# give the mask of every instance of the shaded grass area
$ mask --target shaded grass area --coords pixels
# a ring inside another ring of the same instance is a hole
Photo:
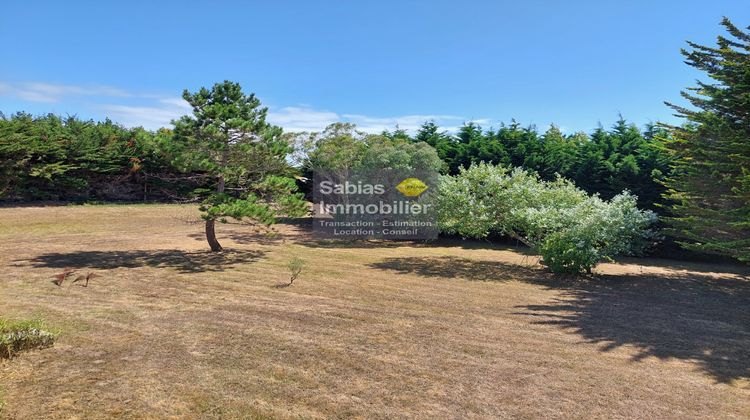
[[[146,267],[174,269],[181,273],[193,273],[209,271],[217,272],[229,270],[238,265],[251,263],[262,257],[265,252],[257,250],[236,250],[228,249],[220,253],[201,251],[188,252],[179,250],[135,250],[113,251],[86,251],[51,253],[41,254],[30,260],[34,267],[43,268],[89,267],[89,268],[105,270],[109,269]]]
[[[733,381],[750,379],[750,281],[734,279],[717,278],[696,272],[621,275],[603,274],[587,279],[561,278],[528,267],[499,264],[495,261],[480,261],[449,256],[445,257],[412,258],[408,257],[388,258],[370,266],[383,270],[432,278],[490,281],[518,280],[544,286],[560,292],[560,297],[541,305],[518,305],[521,314],[538,318],[535,324],[551,325],[579,335],[605,352],[621,346],[634,346],[638,350],[631,358],[636,361],[652,356],[665,360],[675,358],[697,362],[702,369],[717,381],[728,383]]]
[[[518,305],[522,313],[543,318],[534,322],[554,326],[579,335],[589,343],[597,344],[602,352],[608,352],[618,347],[629,346],[637,350],[631,357],[634,362],[653,356],[662,360],[680,359],[693,362],[714,380],[725,383],[740,381],[748,389],[750,372],[750,283],[712,279],[708,280],[695,276],[664,278],[629,276],[607,276],[596,282],[590,282],[576,289],[563,289],[563,297],[541,305]]]
[[[508,245],[443,239],[430,243],[368,241],[353,243],[312,238],[306,220],[280,226],[274,238],[240,225],[218,226],[218,237],[230,252],[209,254],[199,226],[177,220],[194,207],[161,206],[92,206],[65,208],[0,209],[0,263],[6,270],[0,282],[0,307],[6,316],[22,319],[38,314],[63,333],[51,349],[21,353],[12,360],[0,361],[0,385],[6,405],[3,414],[11,418],[175,417],[180,418],[404,418],[520,418],[559,417],[616,418],[750,417],[748,268],[742,266],[631,259],[598,267],[594,277],[580,279],[551,277],[526,251]],[[50,284],[51,277],[65,267],[101,274],[87,288]],[[290,287],[288,263],[296,255],[308,263]]]
[[[497,282],[519,280],[542,284],[563,280],[563,277],[556,277],[539,268],[534,269],[522,264],[526,259],[521,260],[518,264],[502,263],[495,261],[484,261],[452,256],[444,257],[404,257],[388,258],[369,265],[372,267],[382,270],[395,272],[401,274],[414,274],[424,277],[446,279],[457,279],[473,281],[490,281]],[[567,279],[575,281],[574,276]]]

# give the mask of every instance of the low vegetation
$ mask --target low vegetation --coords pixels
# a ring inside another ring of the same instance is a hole
[[[305,260],[295,255],[288,261],[287,266],[290,274],[289,285],[292,285],[302,272],[306,265]]]
[[[438,197],[439,220],[441,231],[473,238],[485,238],[491,234],[509,236],[524,243],[543,256],[542,262],[556,273],[590,273],[593,267],[602,260],[611,260],[614,256],[641,254],[654,239],[655,233],[649,228],[657,221],[654,213],[637,209],[635,197],[626,192],[605,201],[597,196],[590,196],[562,178],[552,181],[543,181],[537,176],[520,169],[511,170],[505,167],[480,164],[460,171],[459,175],[442,177]]]
[[[47,330],[43,321],[37,319],[17,321],[10,321],[0,317],[0,358],[12,358],[21,351],[51,347],[54,343],[55,335]]]

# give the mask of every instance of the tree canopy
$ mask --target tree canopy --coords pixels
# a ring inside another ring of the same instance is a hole
[[[446,164],[448,173],[457,174],[463,168],[482,162],[523,168],[538,173],[544,180],[554,180],[558,175],[574,181],[576,185],[591,194],[597,193],[608,200],[626,189],[637,196],[640,207],[654,209],[662,202],[661,195],[666,190],[660,182],[669,172],[669,157],[660,146],[659,139],[669,136],[665,129],[654,125],[647,126],[645,130],[640,130],[621,117],[611,129],[598,128],[590,135],[581,132],[565,135],[554,124],[542,135],[533,127],[523,127],[514,121],[486,131],[474,123],[464,124],[454,136],[441,131],[434,122],[425,122],[412,140],[426,143],[434,147],[440,157]]]
[[[743,261],[750,261],[750,32],[739,29],[725,17],[722,23],[728,33],[727,37],[719,36],[715,48],[689,42],[690,49],[682,51],[687,64],[706,73],[713,81],[701,82],[681,94],[693,105],[692,109],[670,104],[676,112],[688,121],[682,126],[672,128],[672,138],[664,143],[674,158],[673,175],[664,182],[669,188],[665,196],[671,203],[670,233],[678,238],[686,248],[733,257]]]
[[[203,199],[200,209],[206,224],[206,237],[212,251],[221,251],[222,247],[215,236],[215,221],[226,222],[228,218],[246,220],[265,226],[273,224],[277,215],[303,215],[306,211],[306,204],[297,192],[291,170],[285,159],[290,150],[290,145],[281,135],[282,129],[266,122],[267,108],[261,107],[260,101],[252,94],[245,94],[238,83],[225,81],[216,84],[210,89],[202,88],[194,93],[184,90],[183,97],[193,108],[193,113],[174,122],[175,134],[173,141],[167,144],[166,152],[173,156],[175,164],[187,171],[199,171],[209,179],[211,188],[201,188],[194,192]]]

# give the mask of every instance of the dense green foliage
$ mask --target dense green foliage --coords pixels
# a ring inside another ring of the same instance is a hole
[[[543,261],[554,273],[572,273],[589,272],[594,265],[617,255],[640,253],[655,237],[649,226],[657,220],[654,213],[637,209],[635,197],[626,192],[605,201],[596,196],[590,196],[561,177],[551,181],[540,180],[538,176],[518,168],[511,170],[505,167],[481,163],[462,170],[456,176],[442,176],[438,198],[439,224],[442,232],[476,238],[483,238],[493,234],[507,235],[529,245],[543,256]]]
[[[380,135],[370,135],[357,131],[355,125],[348,123],[334,123],[329,126],[321,133],[315,133],[306,137],[305,142],[308,146],[307,157],[303,164],[308,174],[315,170],[323,172],[331,171],[339,173],[343,173],[366,167],[386,170],[390,169],[414,171],[440,171],[445,166],[438,156],[434,148],[426,144],[414,142],[400,137]]]
[[[537,172],[543,179],[552,180],[558,173],[586,191],[610,198],[626,189],[638,196],[640,207],[653,208],[665,190],[660,182],[669,172],[668,159],[655,140],[656,136],[667,137],[663,131],[653,127],[641,131],[621,120],[611,130],[597,129],[591,136],[581,133],[565,135],[553,126],[542,135],[533,128],[524,128],[515,123],[485,132],[475,124],[467,124],[454,136],[442,132],[433,122],[426,122],[413,138],[402,131],[377,136],[358,133],[352,124],[334,124],[321,133],[306,135],[303,157],[313,151],[317,155],[306,163],[325,158],[329,161],[345,158],[360,161],[373,144],[397,144],[389,158],[378,151],[368,152],[371,159],[403,159],[406,153],[427,153],[409,143],[425,143],[434,147],[443,163],[438,166],[444,171],[455,175],[461,167],[480,162],[517,166]],[[190,158],[189,153],[174,161],[163,151],[175,148],[174,131],[166,129],[150,132],[140,128],[126,129],[110,121],[99,123],[51,115],[36,117],[21,113],[0,121],[0,199],[117,200],[159,200],[183,197],[199,186],[206,186],[207,159],[197,166],[194,158],[189,166],[181,161]],[[279,153],[288,152],[288,144],[278,131],[274,131]],[[201,160],[197,150],[192,157]],[[186,170],[193,174],[186,178]]]
[[[641,207],[654,209],[659,202],[665,189],[660,181],[669,173],[669,159],[660,146],[658,138],[667,136],[666,130],[650,125],[643,131],[621,118],[609,131],[599,127],[590,136],[580,132],[565,136],[556,126],[552,126],[542,135],[533,127],[522,127],[516,122],[486,131],[474,123],[465,124],[455,136],[440,131],[439,127],[432,122],[425,123],[414,137],[414,141],[427,143],[436,148],[438,155],[446,162],[449,174],[458,174],[461,167],[466,168],[475,163],[483,162],[524,168],[538,173],[543,179],[552,180],[558,175],[574,181],[577,186],[590,193],[597,193],[607,200],[626,190],[635,194]],[[386,133],[392,136],[403,137],[404,132]]]
[[[669,160],[654,138],[666,136],[662,129],[651,127],[641,131],[621,119],[611,130],[597,129],[591,136],[581,133],[565,135],[553,126],[543,134],[513,123],[495,130],[484,131],[475,124],[467,124],[454,136],[442,132],[433,122],[426,122],[413,138],[402,131],[377,135],[360,134],[352,124],[334,124],[321,133],[306,135],[302,156],[315,152],[308,164],[317,160],[363,159],[366,151],[372,159],[402,159],[409,153],[428,153],[409,143],[425,143],[434,147],[443,163],[438,164],[443,171],[454,174],[463,166],[484,162],[522,167],[537,172],[543,179],[552,180],[558,173],[586,191],[610,198],[626,189],[638,196],[640,207],[651,208],[665,190],[660,182],[669,172]],[[150,132],[140,128],[126,129],[110,121],[99,123],[49,115],[35,118],[27,114],[19,114],[0,120],[0,199],[44,199],[159,200],[182,197],[200,185],[206,187],[205,173],[210,169],[209,160],[201,160],[198,150],[174,161],[163,151],[175,148],[174,131],[166,129]],[[368,146],[379,143],[398,145],[388,157]],[[278,140],[276,154],[289,152],[288,144],[277,130],[271,136]],[[186,165],[184,160],[189,158],[193,164]],[[433,158],[429,157],[430,166],[434,165]],[[193,176],[183,176],[188,170]]]
[[[126,129],[108,120],[104,122],[83,121],[74,117],[63,118],[53,115],[34,117],[24,113],[19,113],[7,118],[0,118],[0,199],[95,200],[157,200],[167,198],[195,187],[196,183],[186,180],[174,181],[175,171],[158,148],[160,141],[171,136],[171,131],[163,129],[156,133],[149,132],[141,128]]]
[[[239,220],[247,219],[251,222],[266,226],[274,224],[276,215],[300,216],[306,213],[307,207],[301,194],[297,193],[291,169],[285,159],[291,150],[288,142],[283,138],[281,129],[266,122],[267,108],[261,107],[260,101],[252,94],[243,93],[240,85],[229,81],[213,85],[212,89],[202,88],[194,94],[184,90],[183,97],[193,108],[193,113],[175,122],[175,137],[167,146],[166,152],[173,157],[176,165],[186,171],[198,171],[207,177],[210,188],[197,189],[194,193],[202,198],[201,212],[206,224],[206,237],[213,251],[223,250],[214,233],[214,221],[227,222],[228,218]]]
[[[674,137],[665,144],[675,157],[674,175],[667,180],[668,191],[667,196],[672,202],[671,234],[679,238],[687,248],[736,258],[743,261],[750,261],[750,32],[740,30],[725,18],[723,22],[732,39],[720,36],[716,47],[708,47],[690,43],[691,51],[682,50],[688,64],[708,74],[713,83],[699,82],[698,86],[682,94],[696,109],[671,106],[689,122],[681,127],[672,127]]]
[[[35,118],[20,114],[2,123],[11,135],[3,144],[46,150],[40,132],[49,125],[58,128],[55,144],[70,146],[70,150],[97,151],[82,155],[108,170],[136,186],[135,191],[153,191],[159,181],[168,197],[199,197],[202,201],[203,218],[209,223],[248,218],[261,225],[270,225],[282,209],[301,210],[299,196],[291,193],[295,187],[286,157],[290,151],[288,138],[281,136],[281,129],[265,123],[265,110],[253,96],[244,96],[238,86],[216,86],[213,91],[204,89],[195,94],[186,93],[186,98],[199,114],[177,121],[175,131],[163,129],[155,133],[139,129],[125,129],[109,122],[99,124],[70,119],[66,123],[53,116]],[[573,185],[556,179],[560,173],[611,199],[628,187],[647,195],[647,205],[652,205],[660,189],[654,178],[666,171],[666,161],[653,139],[657,130],[651,128],[644,133],[621,120],[611,131],[599,129],[590,137],[580,133],[566,136],[553,126],[543,135],[514,124],[485,132],[473,124],[466,124],[456,136],[448,136],[428,121],[413,139],[402,131],[373,135],[358,132],[352,124],[339,123],[329,126],[324,132],[297,136],[303,152],[303,168],[309,175],[313,168],[340,172],[366,167],[451,171],[477,161],[524,166],[552,185]],[[9,169],[15,161],[29,167],[3,179],[15,179],[27,197],[44,197],[38,191],[48,192],[50,197],[64,198],[71,192],[60,185],[78,174],[83,185],[89,185],[94,176],[104,176],[109,172],[82,172],[67,161],[70,152],[57,162],[50,150],[49,158],[6,159]],[[561,231],[541,242],[530,234],[521,238],[545,254],[545,260],[558,271],[585,270],[593,262],[621,251],[600,245],[607,240],[593,234],[598,228],[593,220],[589,225],[576,225],[578,229],[589,230],[586,238],[597,243],[582,251],[577,247],[564,249],[575,229]],[[445,227],[444,232],[480,237],[490,233],[511,234],[501,229],[487,228],[485,233],[465,230],[466,224],[460,230]],[[11,140],[26,126],[32,127],[36,141],[20,144]],[[50,177],[32,177],[48,165],[64,167],[66,171]],[[79,125],[98,135],[76,136],[70,134]],[[77,144],[92,137],[101,140],[89,149]],[[108,188],[123,197],[130,191],[119,185]],[[594,204],[598,199],[590,199],[588,204],[600,214],[606,213]],[[46,181],[36,190],[29,188],[39,178]],[[105,194],[90,194],[85,197],[109,198]],[[574,195],[582,200],[585,194],[577,189]],[[470,216],[467,224],[483,222]],[[212,96],[224,98],[224,102],[213,102]],[[596,233],[607,236],[607,230]]]

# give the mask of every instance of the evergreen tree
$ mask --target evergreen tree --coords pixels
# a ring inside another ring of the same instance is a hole
[[[450,136],[444,132],[433,122],[424,123],[413,140],[427,143],[435,148],[448,167],[448,174],[458,174],[460,168],[481,162],[517,167],[536,172],[544,180],[554,180],[558,175],[576,182],[579,187],[591,194],[597,193],[607,200],[626,190],[637,196],[639,207],[656,210],[666,188],[660,183],[669,172],[668,157],[657,138],[669,137],[665,129],[650,125],[643,132],[621,117],[610,130],[599,127],[589,136],[581,132],[566,136],[554,125],[541,136],[534,126],[523,127],[514,120],[509,125],[503,124],[496,130],[483,131],[478,125],[471,123],[463,125],[455,136]]]
[[[506,158],[502,159],[498,159],[500,163],[509,164],[514,167],[524,167],[537,171],[540,161],[541,142],[534,126],[522,128],[518,122],[512,120],[510,125],[502,124],[498,130],[492,137],[497,139],[502,145],[505,151]]]
[[[606,198],[611,192],[607,183],[610,180],[606,152],[608,140],[608,134],[606,130],[600,126],[591,134],[589,141],[583,143],[579,151],[576,165],[571,177],[575,182],[577,186],[590,193],[598,193]]]
[[[157,183],[146,179],[147,174],[161,175],[169,172],[169,162],[156,152],[153,135],[142,128],[127,129],[108,120],[101,122],[81,120],[74,117],[63,118],[52,114],[35,117],[25,113],[18,113],[6,119],[0,119],[0,199],[22,199],[85,200],[89,199],[130,200],[146,199],[149,189]]]
[[[245,95],[239,84],[226,81],[214,85],[211,90],[203,88],[193,94],[184,90],[183,97],[193,108],[193,116],[184,116],[175,123],[175,141],[170,145],[178,163],[186,169],[200,171],[213,181],[213,190],[201,189],[195,192],[204,199],[201,208],[207,241],[214,252],[223,250],[215,235],[215,224],[216,220],[226,223],[229,217],[237,220],[248,219],[255,223],[268,226],[274,223],[276,214],[301,215],[306,212],[306,204],[296,192],[296,185],[285,159],[290,150],[289,144],[282,138],[281,128],[266,123],[267,108],[261,107],[260,101],[253,94]]]
[[[686,248],[735,257],[742,261],[750,261],[750,32],[739,29],[726,18],[721,22],[731,37],[718,36],[716,48],[689,43],[690,51],[682,50],[687,64],[706,73],[714,81],[701,83],[681,94],[695,107],[691,109],[667,103],[687,121],[682,127],[671,127],[673,138],[664,143],[675,159],[673,176],[667,179],[666,184],[669,188],[666,197],[673,202],[671,223],[672,231]]]
[[[480,126],[472,122],[462,126],[457,135],[458,140],[461,147],[460,152],[460,166],[467,168],[474,164],[482,162],[496,164],[506,164],[509,160],[505,147],[501,141],[495,135],[494,131],[483,132]],[[455,172],[459,172],[459,167],[455,167]]]
[[[587,136],[582,133],[577,133],[571,136],[565,137],[557,126],[551,125],[542,137],[541,165],[540,174],[544,179],[549,180],[555,179],[556,175],[566,176],[572,173],[575,167],[577,152],[583,142],[588,140]]]
[[[461,147],[455,138],[443,131],[442,132],[434,121],[427,121],[420,127],[413,141],[420,142],[424,142],[436,149],[439,158],[444,162],[448,172],[452,174],[458,172],[458,169],[461,165],[461,155],[460,151]]]

